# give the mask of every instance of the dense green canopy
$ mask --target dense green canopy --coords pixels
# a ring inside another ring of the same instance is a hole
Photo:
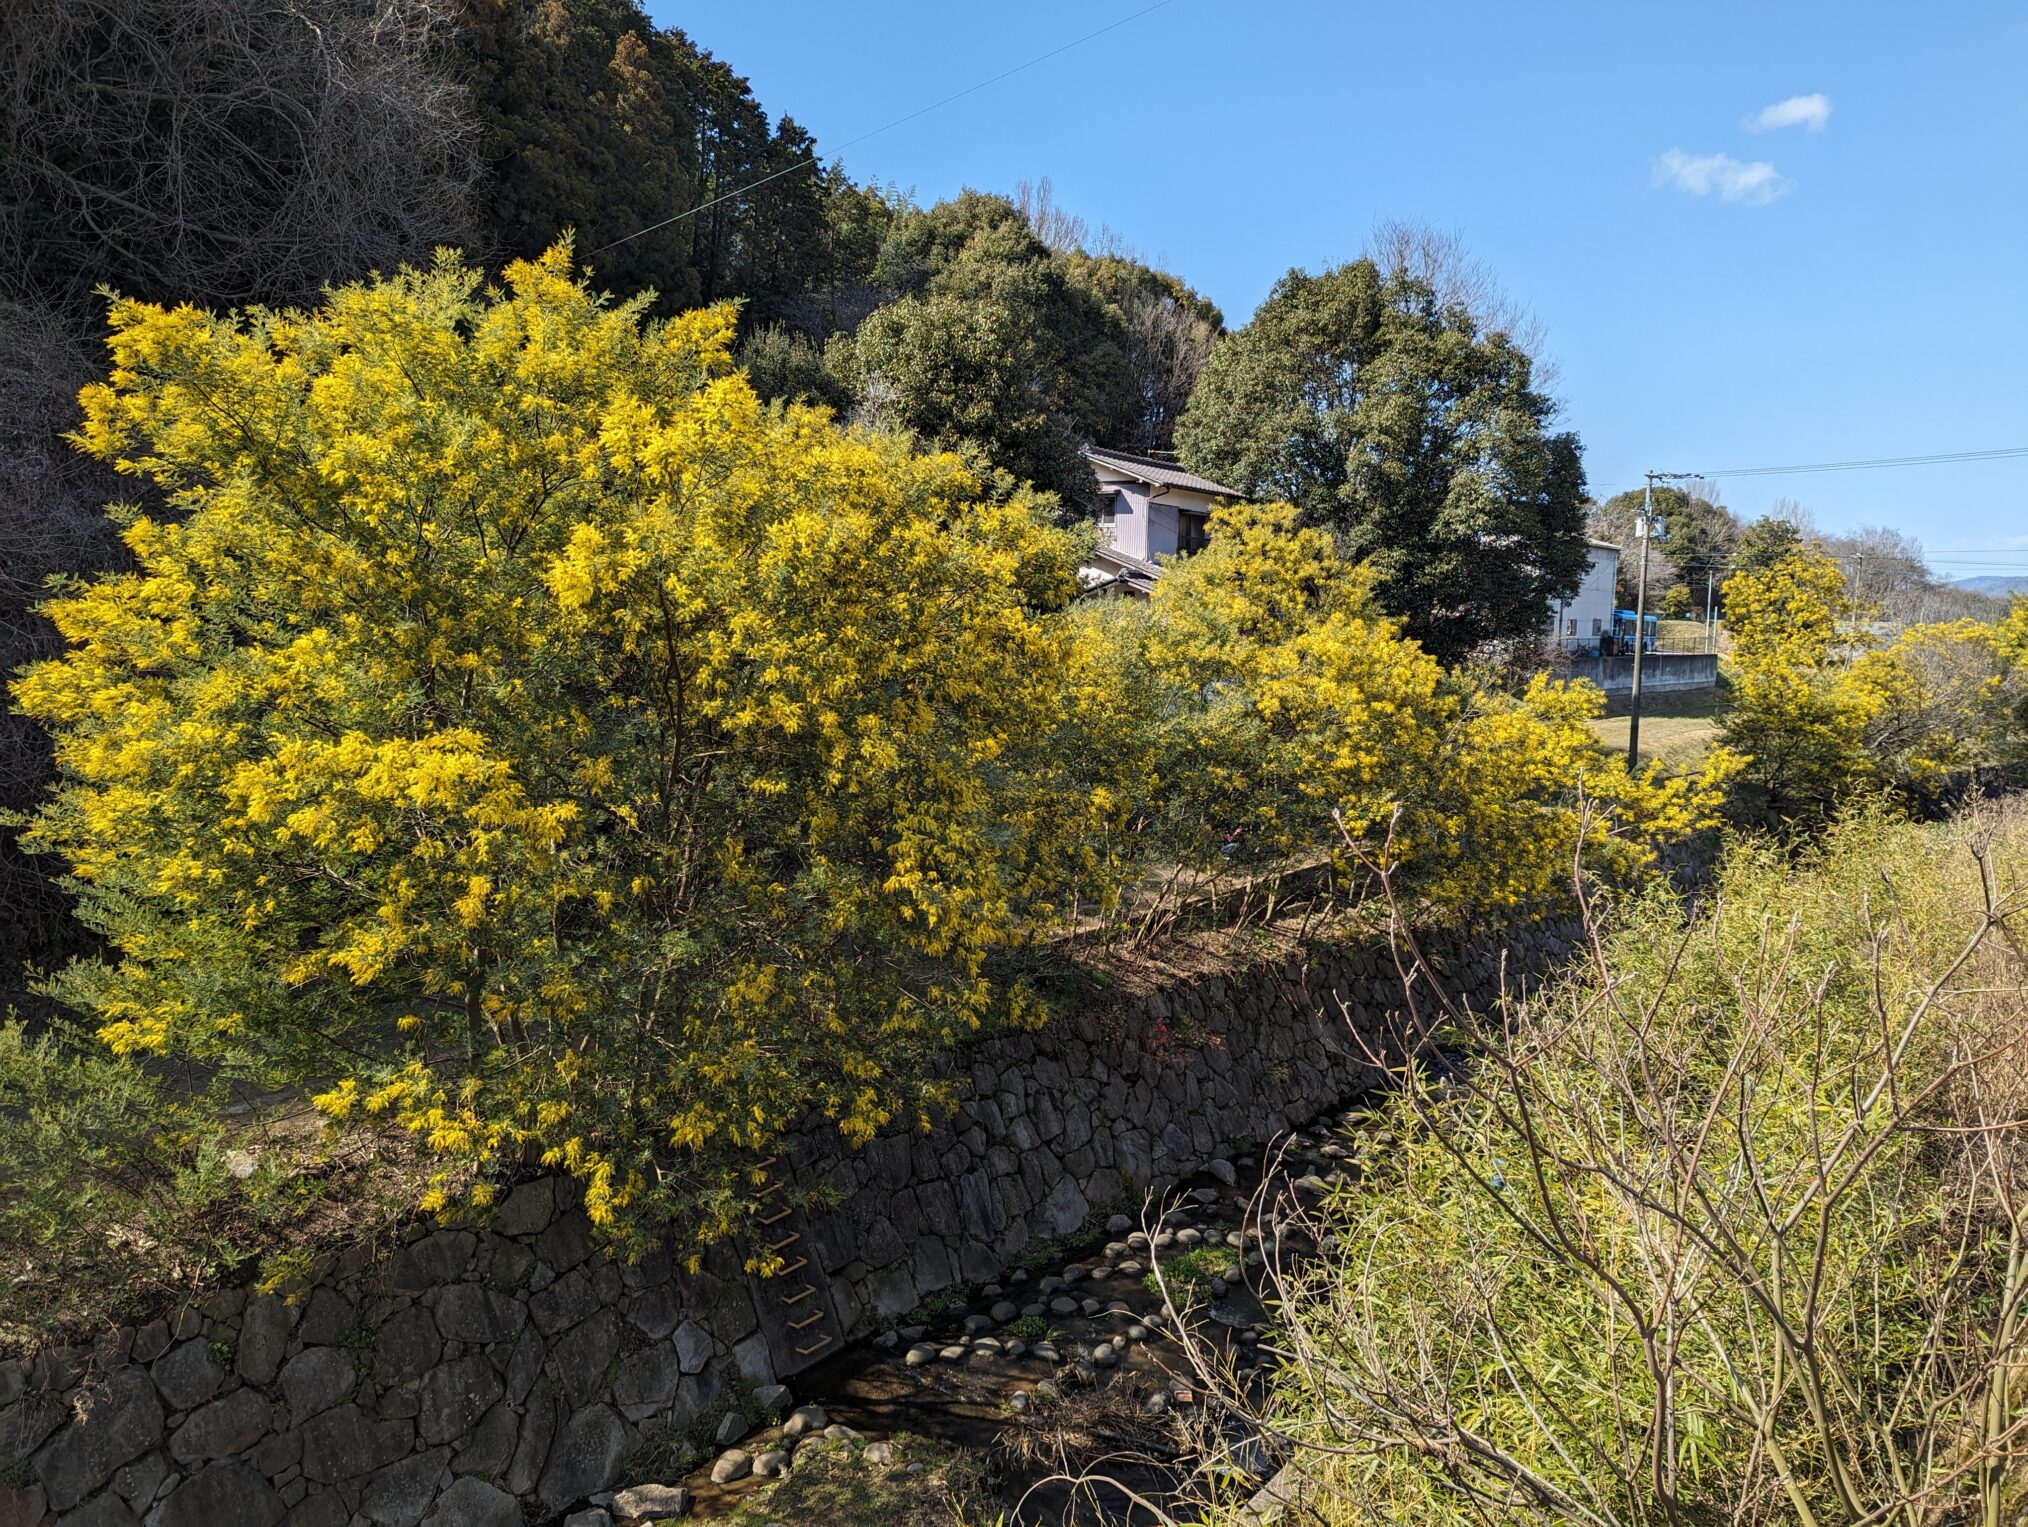
[[[1541,631],[1547,602],[1574,592],[1586,564],[1582,461],[1576,435],[1552,431],[1556,405],[1535,385],[1532,358],[1504,329],[1485,327],[1464,303],[1445,299],[1429,281],[1361,259],[1316,275],[1291,270],[1251,321],[1215,349],[1177,430],[1177,445],[1189,467],[1259,497],[1292,500],[1312,522],[1335,529],[1351,554],[1371,561],[1380,600],[1428,650],[1452,661],[1491,641],[1528,639]]]

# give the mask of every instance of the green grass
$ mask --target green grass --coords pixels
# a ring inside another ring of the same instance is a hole
[[[1006,1334],[1029,1342],[1041,1340],[1049,1334],[1051,1328],[1046,1320],[1039,1316],[1022,1316],[1011,1322],[1005,1328]]]
[[[992,1521],[990,1509],[983,1509],[987,1473],[978,1453],[905,1434],[892,1439],[894,1459],[888,1464],[870,1464],[859,1445],[831,1442],[808,1443],[796,1451],[790,1474],[747,1497],[729,1520],[737,1527],[763,1527],[766,1523],[821,1524],[825,1527],[948,1527]]]
[[[1210,1280],[1215,1276],[1230,1278],[1236,1275],[1240,1266],[1238,1254],[1229,1247],[1205,1245],[1160,1260],[1161,1278],[1166,1281],[1172,1300],[1186,1300],[1207,1294]],[[1151,1293],[1160,1293],[1161,1285],[1155,1272],[1151,1271],[1143,1276],[1143,1285]]]
[[[1711,689],[1675,692],[1648,692],[1643,695],[1641,729],[1641,755],[1644,761],[1656,759],[1674,767],[1687,767],[1700,761],[1719,740],[1727,697],[1722,686]],[[1616,695],[1609,702],[1607,716],[1590,723],[1593,732],[1608,749],[1625,750],[1628,734],[1627,699]]]

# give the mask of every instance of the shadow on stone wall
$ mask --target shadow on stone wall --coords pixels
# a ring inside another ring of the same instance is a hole
[[[524,1501],[552,1515],[613,1484],[626,1454],[657,1434],[686,1428],[741,1382],[771,1387],[955,1285],[989,1280],[1034,1242],[1074,1234],[1090,1219],[1337,1106],[1383,1079],[1373,1060],[1404,1032],[1404,992],[1385,948],[1326,949],[1172,983],[1106,1011],[1084,1010],[1043,1031],[985,1037],[953,1057],[966,1096],[952,1117],[927,1134],[894,1131],[856,1153],[816,1128],[786,1141],[772,1174],[783,1186],[758,1234],[790,1270],[769,1280],[743,1274],[744,1247],[718,1246],[693,1275],[664,1251],[626,1267],[599,1253],[571,1183],[546,1177],[515,1188],[482,1231],[414,1226],[392,1255],[345,1254],[296,1303],[231,1289],[147,1326],[118,1328],[93,1346],[0,1363],[0,1527],[275,1527],[345,1527],[352,1522],[519,1527]],[[1498,995],[1504,955],[1510,984],[1552,969],[1571,949],[1574,925],[1538,924],[1472,939],[1438,938],[1422,951],[1452,995],[1475,1007]]]

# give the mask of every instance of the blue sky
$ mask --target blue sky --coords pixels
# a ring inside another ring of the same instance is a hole
[[[1172,0],[1147,16],[842,153],[853,175],[911,188],[922,201],[1049,176],[1059,202],[1175,270],[1242,324],[1282,272],[1354,257],[1377,217],[1412,218],[1457,231],[1544,326],[1569,424],[1583,436],[1594,492],[1637,483],[1643,468],[1700,470],[2028,446],[2028,0],[1935,4],[1335,4],[1312,0]],[[1032,0],[1017,8],[894,0],[651,0],[649,9],[745,74],[769,111],[794,115],[828,151],[911,111],[1139,10],[1148,0]],[[1790,495],[1831,531],[1882,522],[1918,536],[1941,572],[2028,571],[2028,456],[1973,464],[1725,481],[1725,501],[1747,515]]]

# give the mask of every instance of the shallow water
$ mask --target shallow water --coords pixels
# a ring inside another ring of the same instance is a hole
[[[1012,1458],[1002,1445],[1040,1382],[1063,1390],[1124,1385],[1141,1394],[1164,1394],[1172,1414],[1186,1414],[1204,1398],[1178,1343],[1160,1329],[1163,1302],[1142,1283],[1151,1260],[1146,1227],[1129,1231],[1107,1229],[1066,1246],[1044,1264],[1012,1272],[980,1291],[950,1290],[936,1319],[885,1338],[861,1340],[794,1381],[795,1404],[820,1406],[830,1422],[851,1428],[872,1442],[910,1434],[989,1453],[996,1459],[999,1504],[1020,1527],[1056,1527],[1065,1523],[1133,1527],[1158,1520],[1104,1487],[1079,1500],[1062,1484],[1045,1484],[1049,1467]],[[1357,1168],[1345,1134],[1365,1121],[1356,1108],[1275,1143],[1263,1155],[1274,1173],[1265,1192],[1262,1166],[1250,1157],[1234,1163],[1234,1183],[1201,1173],[1165,1197],[1162,1207],[1187,1206],[1157,1223],[1154,1208],[1147,1213],[1163,1258],[1253,1232],[1272,1235],[1298,1196],[1312,1200],[1324,1185]],[[1258,1344],[1270,1317],[1258,1294],[1262,1268],[1248,1264],[1244,1282],[1193,1310],[1192,1326],[1209,1348],[1265,1384],[1273,1363]],[[1004,1303],[1025,1311],[1066,1297],[1079,1300],[1077,1312],[1045,1311],[1054,1350],[1009,1356],[976,1345],[1015,1339],[989,1312]],[[1150,1499],[1172,1502],[1202,1461],[1186,1454],[1169,1463],[1150,1457],[1109,1462],[1104,1471]],[[726,1486],[711,1483],[709,1463],[681,1482],[692,1492],[696,1519],[723,1519],[768,1481],[749,1478]],[[1292,1227],[1278,1240],[1283,1255],[1299,1260],[1316,1249]],[[781,1429],[768,1427],[736,1444],[752,1453],[775,1444]],[[911,1346],[933,1348],[939,1354],[912,1366],[906,1356]],[[1113,1348],[1116,1363],[1096,1366],[1092,1356],[1102,1342]]]

